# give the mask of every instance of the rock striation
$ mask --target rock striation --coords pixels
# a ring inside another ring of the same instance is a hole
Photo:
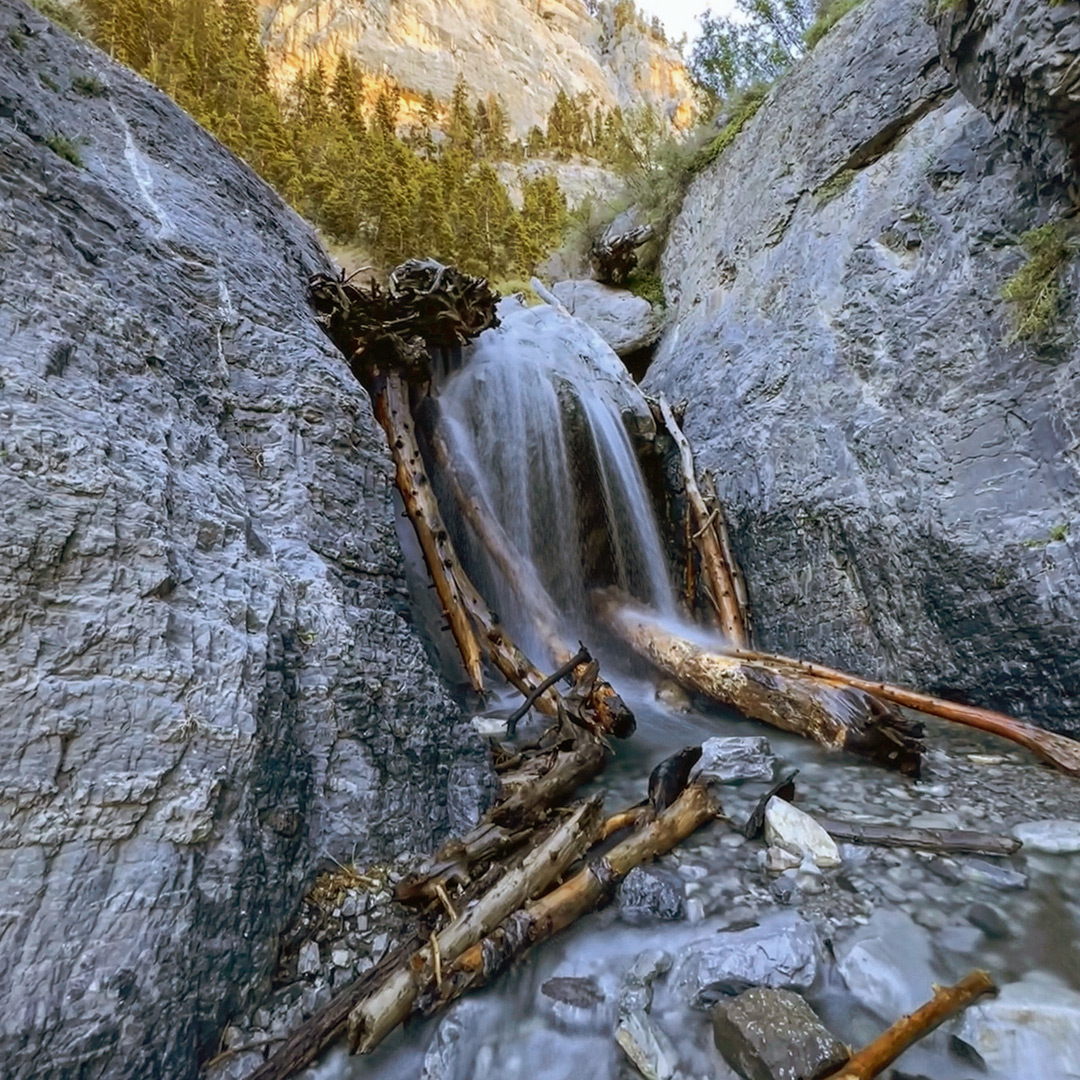
[[[1067,192],[1044,152],[1014,153],[1033,122],[1029,111],[972,104],[942,64],[936,31],[925,19],[922,0],[868,0],[846,16],[771,94],[734,143],[691,185],[662,260],[670,321],[645,387],[688,402],[685,428],[703,468],[714,470],[749,587],[760,644],[1025,715],[1059,730],[1080,731],[1080,467],[1075,419],[1080,403],[1080,360],[1078,356],[1080,259],[1065,266],[1061,317],[1044,340],[1014,342],[1002,286],[1025,261],[1021,235],[1068,212]],[[1080,42],[1061,29],[1042,60],[1026,54],[1025,73],[1074,71],[1080,66]],[[977,7],[1048,12],[1048,26],[1077,25],[1079,6],[1032,3]],[[1022,93],[1025,109],[1050,108],[1044,82]],[[987,72],[992,59],[977,51],[959,67]]]
[[[249,991],[267,978],[281,930],[321,859],[372,861],[399,845],[420,845],[477,810],[485,769],[410,620],[392,509],[388,458],[364,395],[311,316],[304,299],[306,275],[329,267],[312,233],[254,174],[147,83],[61,32],[18,0],[0,0],[0,670],[0,1057],[5,1077],[193,1077]]]
[[[505,103],[514,137],[524,136],[533,124],[543,128],[557,92],[590,95],[595,106],[632,108],[646,102],[660,110],[678,128],[688,127],[695,114],[692,88],[680,54],[633,22],[617,26],[609,6],[592,15],[581,0],[467,0],[453,4],[432,0],[258,0],[271,72],[282,88],[321,60],[331,73],[338,55],[349,54],[368,75],[372,86],[392,79],[402,91],[403,119],[418,113],[426,91],[445,106],[450,100],[456,80],[462,76],[475,96],[499,95]]]

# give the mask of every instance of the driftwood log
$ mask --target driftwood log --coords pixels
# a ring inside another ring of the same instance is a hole
[[[642,225],[623,233],[606,237],[594,242],[590,250],[590,262],[597,280],[607,284],[618,286],[624,285],[631,272],[636,268],[638,261],[636,249],[653,237],[653,228],[649,225]]]
[[[484,940],[474,944],[443,972],[442,988],[430,988],[423,1002],[423,1012],[429,1013],[464,993],[482,985],[530,947],[558,933],[609,899],[619,881],[635,867],[669,850],[722,812],[715,793],[697,782],[689,787],[660,815],[552,891],[516,913]],[[602,831],[606,836],[631,823],[629,810],[611,818]]]
[[[901,847],[938,852],[980,854],[1003,857],[1013,854],[1023,846],[1020,841],[1010,836],[967,830],[931,829],[839,821],[815,816],[815,820],[835,839],[860,844],[891,847]]]
[[[782,667],[791,672],[801,672],[818,680],[840,686],[850,686],[902,706],[999,736],[1023,746],[1047,763],[1070,775],[1080,776],[1080,741],[1027,724],[1009,715],[982,708],[951,702],[885,682],[864,679],[823,665],[751,650],[731,650],[731,656],[751,662],[761,662]]]
[[[922,749],[920,725],[914,724],[872,695],[857,688],[829,684],[760,660],[748,660],[720,651],[715,651],[675,634],[650,613],[626,604],[609,590],[597,597],[598,608],[607,625],[634,651],[689,690],[753,719],[813,740],[829,748],[845,750],[915,777],[919,773]]]
[[[480,941],[532,897],[541,894],[563,875],[598,839],[602,828],[602,795],[597,795],[582,804],[527,855],[521,865],[510,871],[433,938],[430,944],[418,950],[407,963],[390,974],[378,988],[353,1008],[348,1017],[349,1041],[354,1052],[370,1052],[392,1030],[409,1016],[418,995],[439,972],[438,982],[442,982],[442,974],[467,948]]]
[[[844,1066],[829,1075],[825,1080],[873,1080],[911,1046],[984,995],[996,993],[997,988],[986,971],[974,971],[952,986],[935,988],[932,1000],[895,1023],[873,1042],[852,1056]]]
[[[703,573],[711,601],[715,607],[719,628],[734,647],[747,647],[748,639],[744,604],[739,601],[745,596],[745,588],[737,571],[727,538],[726,524],[720,529],[717,524],[722,518],[722,511],[718,503],[710,510],[696,480],[692,451],[665,397],[662,393],[658,400],[658,410],[663,423],[678,449],[685,490],[692,517],[693,531],[691,538],[700,553]]]

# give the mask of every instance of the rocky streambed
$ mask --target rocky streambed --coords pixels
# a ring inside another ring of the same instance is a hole
[[[931,996],[932,984],[952,982],[975,968],[987,968],[1001,989],[909,1051],[890,1075],[900,1080],[1044,1079],[1080,1076],[1080,952],[1076,948],[1080,869],[1080,784],[1031,761],[1024,752],[986,736],[930,721],[923,777],[916,782],[716,712],[701,711],[641,682],[629,688],[640,729],[601,778],[613,810],[642,798],[649,768],[681,746],[712,739],[706,754],[725,775],[727,820],[703,828],[671,854],[629,875],[612,905],[539,949],[484,993],[462,1000],[444,1015],[400,1031],[371,1057],[350,1058],[341,1046],[306,1074],[311,1080],[357,1077],[475,1080],[491,1076],[552,1080],[579,1076],[727,1080],[739,1075],[786,1080],[835,1056],[837,1043],[860,1046]],[[310,905],[289,939],[280,986],[269,1004],[226,1032],[226,1053],[207,1074],[215,1079],[247,1075],[274,1041],[392,946],[407,917],[390,900],[391,884],[407,863],[405,859]],[[844,843],[791,857],[799,842],[769,829],[766,837],[747,840],[740,827],[765,791],[797,768],[795,806],[816,819],[942,829],[967,829],[1021,838],[1024,846],[1007,858]],[[779,1033],[761,1046],[761,1029]]]

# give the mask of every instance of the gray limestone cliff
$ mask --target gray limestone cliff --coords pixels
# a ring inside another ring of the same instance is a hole
[[[327,265],[311,231],[249,170],[147,83],[60,32],[17,0],[0,0],[0,896],[0,1072],[10,1078],[191,1077],[246,994],[269,976],[277,938],[321,858],[370,860],[407,845],[422,846],[475,811],[485,769],[411,625],[394,522],[387,454],[366,398],[305,307],[305,277]]]
[[[1014,711],[1063,730],[1080,731],[1080,305],[1080,260],[1065,267],[1061,316],[1045,341],[1010,342],[1010,313],[1000,289],[1024,262],[1021,234],[1069,212],[1066,184],[1080,64],[1080,4],[994,3],[1002,25],[960,14],[939,30],[947,46],[944,66],[923,0],[868,0],[853,11],[777,86],[739,137],[691,186],[663,257],[664,282],[673,317],[645,385],[689,401],[685,428],[730,510],[762,645]],[[1008,33],[1026,24],[1032,37],[1022,48]]]

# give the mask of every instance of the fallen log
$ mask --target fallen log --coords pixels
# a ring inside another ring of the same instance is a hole
[[[679,451],[684,486],[694,522],[693,542],[698,546],[710,598],[715,607],[721,631],[733,646],[741,648],[748,644],[747,632],[736,583],[737,574],[731,567],[729,547],[727,558],[716,526],[716,519],[719,509],[709,511],[696,479],[692,451],[665,397],[661,393],[658,406],[661,418]]]
[[[864,679],[823,665],[746,649],[731,649],[731,656],[753,663],[758,662],[782,666],[834,685],[851,687],[904,707],[1000,736],[1025,747],[1042,760],[1070,775],[1080,776],[1080,742],[1062,735],[1036,727],[1003,713],[948,701],[885,682]]]
[[[594,242],[590,249],[590,262],[596,278],[601,282],[618,286],[623,285],[632,271],[636,268],[638,260],[636,249],[653,237],[653,229],[649,224],[633,228],[623,233],[609,236]]]
[[[873,1080],[911,1046],[984,995],[998,992],[987,971],[974,971],[952,986],[935,988],[932,1000],[898,1021],[870,1044],[852,1056],[844,1066],[829,1075],[825,1080]]]
[[[976,831],[932,829],[838,821],[815,816],[815,820],[835,839],[860,844],[891,847],[902,847],[939,852],[984,854],[994,856],[1007,856],[1015,853],[1023,845],[1014,837]]]
[[[597,605],[608,626],[634,651],[689,690],[758,721],[811,739],[829,748],[845,750],[911,776],[918,776],[922,750],[920,725],[913,724],[872,695],[854,687],[835,686],[760,659],[746,660],[732,653],[711,650],[670,631],[651,614],[625,604],[609,590],[597,596]]]
[[[375,391],[373,404],[376,417],[384,429],[395,466],[396,482],[422,550],[431,577],[473,689],[482,693],[484,686],[479,645],[467,614],[455,571],[457,560],[424,468],[400,375],[392,371],[382,378]]]
[[[521,768],[502,776],[500,796],[481,821],[464,836],[446,841],[425,864],[401,880],[395,890],[396,899],[406,904],[426,904],[438,898],[439,887],[454,899],[497,859],[521,845],[560,808],[575,790],[602,771],[610,753],[599,741],[583,740],[575,745],[559,747],[532,755]]]
[[[433,938],[432,943],[416,951],[408,962],[389,975],[376,990],[354,1006],[348,1017],[348,1033],[352,1052],[370,1052],[400,1023],[409,1016],[417,996],[434,977],[437,962],[445,973],[465,950],[485,937],[513,912],[561,877],[596,841],[602,828],[602,795],[597,795],[582,804],[529,853],[519,867],[512,870]]]
[[[719,815],[721,811],[717,796],[701,783],[688,786],[666,811],[556,888],[513,915],[483,940],[466,949],[455,962],[444,970],[441,988],[430,988],[421,1003],[421,1010],[427,1015],[467,991],[483,985],[515,958],[534,945],[556,934],[607,900],[618,883],[631,869],[671,849],[701,826]],[[606,835],[625,825],[627,812],[609,819],[613,827],[603,829]]]

